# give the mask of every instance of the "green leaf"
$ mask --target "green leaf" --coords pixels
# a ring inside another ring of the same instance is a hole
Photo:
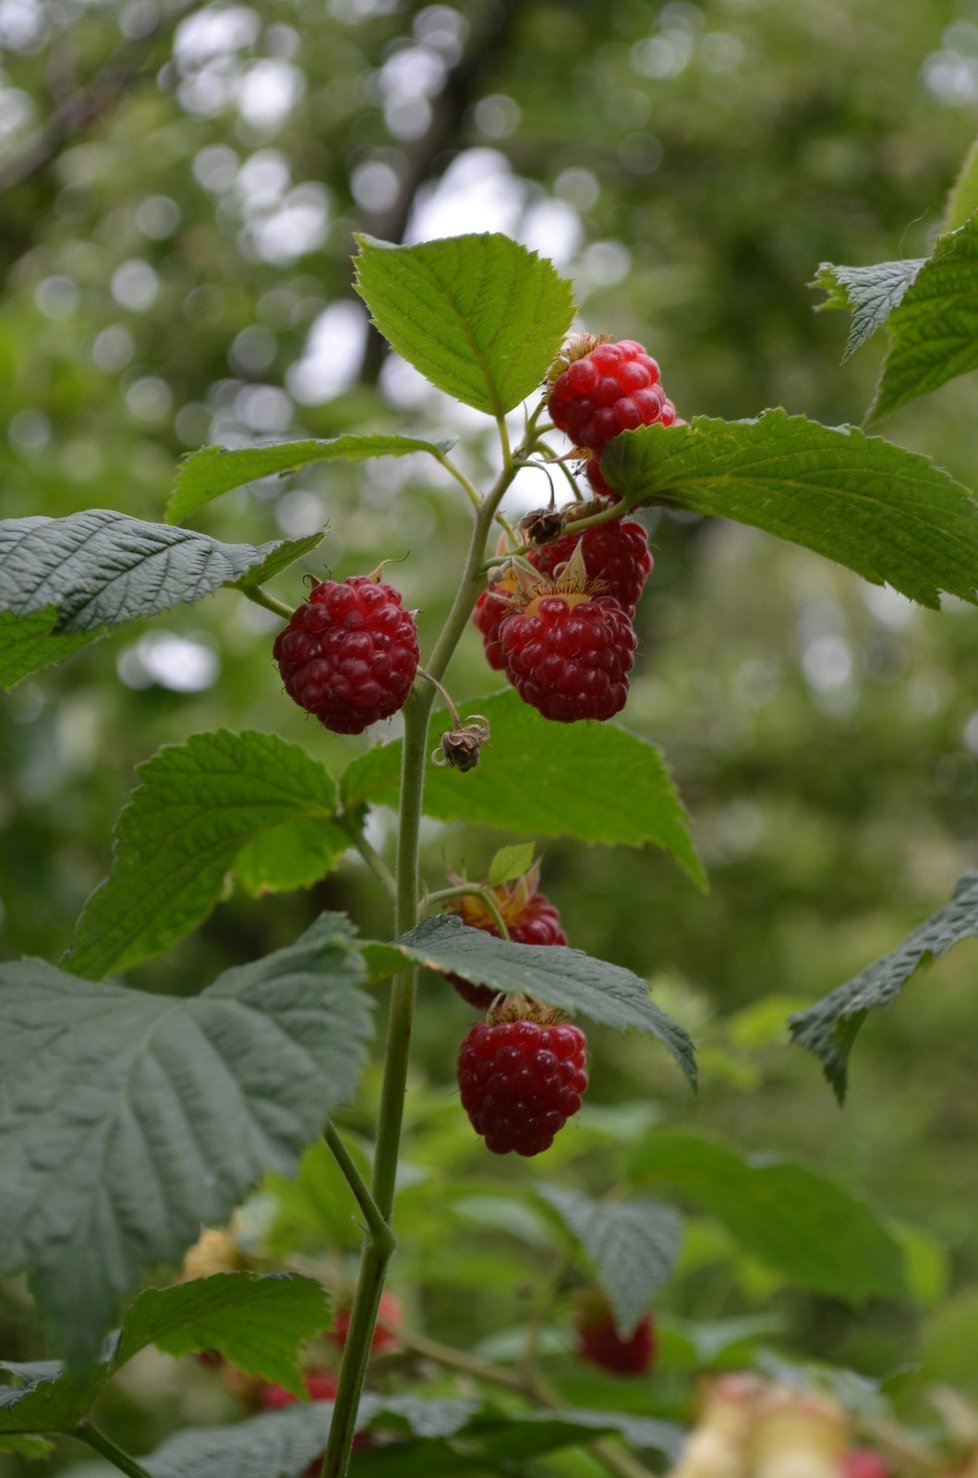
[[[618,1433],[635,1446],[677,1456],[683,1433],[671,1424],[625,1413],[569,1409],[556,1413],[528,1411],[517,1414],[503,1411],[492,1400],[404,1396],[387,1398],[366,1394],[361,1401],[356,1427],[408,1433],[414,1439],[367,1449],[357,1455],[355,1470],[366,1478],[375,1473],[390,1473],[392,1478],[485,1471],[486,1462],[519,1452],[522,1457],[592,1440],[601,1434]],[[269,1413],[229,1426],[182,1432],[171,1438],[143,1463],[154,1478],[288,1478],[297,1478],[325,1447],[332,1415],[332,1402],[316,1402]],[[464,1448],[449,1446],[454,1438],[464,1439]]]
[[[104,632],[84,632],[71,635],[56,635],[52,633],[58,617],[57,607],[49,606],[28,615],[20,616],[8,611],[0,611],[0,687],[10,689],[25,677],[44,666],[59,663],[99,638]]]
[[[633,1026],[656,1037],[678,1063],[693,1088],[696,1082],[695,1054],[688,1034],[649,999],[647,983],[630,971],[563,946],[535,946],[512,943],[467,926],[452,914],[430,917],[390,945],[365,945],[364,952],[371,974],[388,974],[410,959],[440,974],[453,974],[501,992],[520,992],[573,1014],[579,1011],[597,1021],[621,1029]]]
[[[299,538],[280,541],[272,546],[270,551],[259,564],[250,569],[245,575],[232,583],[234,588],[246,592],[266,582],[313,551],[322,543],[326,531],[319,531],[312,534]]]
[[[880,327],[885,323],[891,312],[900,302],[927,259],[919,258],[880,263],[869,266],[855,267],[821,263],[812,287],[824,290],[828,295],[825,301],[817,306],[817,311],[827,309],[852,309],[852,319],[843,357],[843,363]]]
[[[902,1254],[897,1243],[868,1207],[837,1184],[799,1164],[773,1156],[745,1158],[718,1141],[688,1134],[656,1132],[637,1144],[627,1154],[625,1172],[630,1181],[674,1190],[691,1204],[722,1223],[749,1253],[788,1277],[798,1287],[855,1301],[875,1295],[902,1297],[906,1291]]]
[[[182,458],[165,513],[166,524],[179,524],[203,505],[226,492],[259,479],[274,475],[283,477],[314,461],[358,461],[381,456],[402,456],[417,452],[427,453],[439,460],[452,448],[452,441],[434,442],[398,435],[344,435],[331,440],[305,440],[232,449],[209,445]]]
[[[41,1432],[67,1432],[75,1427],[93,1403],[108,1379],[110,1368],[108,1360],[94,1368],[84,1380],[69,1377],[60,1361],[48,1361],[23,1364],[0,1360],[0,1369],[14,1375],[17,1384],[0,1386],[0,1432],[4,1437]]]
[[[126,1315],[114,1363],[115,1369],[151,1343],[175,1358],[191,1352],[216,1351],[246,1373],[279,1384],[300,1397],[305,1389],[298,1361],[299,1345],[321,1333],[330,1323],[330,1299],[317,1279],[288,1272],[261,1275],[241,1270],[197,1279],[160,1290],[150,1289],[137,1296]]]
[[[0,1430],[70,1431],[82,1419],[113,1374],[141,1350],[154,1343],[175,1357],[193,1351],[216,1350],[247,1373],[281,1384],[298,1395],[305,1390],[297,1359],[298,1345],[320,1332],[329,1320],[329,1298],[319,1281],[294,1273],[259,1274],[236,1272],[143,1292],[129,1306],[122,1330],[105,1341],[102,1359],[80,1383],[60,1362],[46,1362],[38,1366],[16,1366],[0,1361],[0,1369],[8,1369],[26,1381],[25,1385],[0,1389]]]
[[[359,234],[355,285],[371,312],[373,322],[392,346],[436,387],[487,414],[500,417],[534,392],[543,380],[573,320],[574,308],[571,285],[557,275],[552,263],[501,234],[467,235],[409,246],[394,246]]]
[[[261,545],[225,544],[202,534],[135,519],[114,510],[92,509],[57,519],[40,516],[0,521],[0,610],[27,617],[53,606],[58,611],[52,630],[56,635],[100,632],[103,628],[159,613],[181,603],[194,603],[226,584],[235,584],[288,544],[306,546],[309,540],[275,541]],[[34,627],[28,627],[34,640],[38,633]]]
[[[683,1227],[676,1210],[659,1202],[638,1198],[610,1203],[596,1201],[579,1193],[545,1185],[538,1187],[535,1193],[555,1211],[589,1256],[599,1283],[610,1301],[619,1333],[625,1339],[629,1338],[657,1292],[667,1280],[678,1255]]]
[[[960,484],[926,458],[851,428],[830,428],[778,409],[764,412],[758,419],[733,422],[697,417],[689,427],[648,427],[619,435],[609,442],[601,460],[602,473],[629,505],[645,498],[754,526],[837,561],[875,584],[888,583],[908,597],[937,609],[942,590],[973,602],[978,581],[978,507]]]
[[[967,155],[949,196],[943,228],[943,232],[947,233],[965,225],[978,205],[978,138],[975,139]]]
[[[876,421],[916,398],[929,393],[955,377],[978,368],[978,211],[957,229],[938,238],[934,250],[888,322],[891,344],[875,399],[867,418]]]
[[[692,879],[703,886],[706,877],[687,830],[687,815],[657,747],[615,725],[583,722],[563,725],[549,722],[510,690],[464,706],[485,715],[491,725],[492,743],[484,748],[478,769],[463,775],[448,768],[428,767],[424,800],[425,813],[440,820],[455,820],[546,837],[569,835],[587,842],[641,846],[651,842],[671,852]],[[397,805],[402,743],[397,741],[369,750],[349,765],[341,780],[344,803],[349,810],[363,803]],[[452,721],[441,712],[434,717],[428,741],[429,750]],[[577,783],[586,774],[587,785]]]
[[[10,1434],[6,1436],[0,1435],[0,1453],[7,1452],[21,1457],[29,1461],[43,1460],[51,1455],[55,1449],[54,1444],[46,1438],[35,1436]]]
[[[844,1100],[848,1084],[848,1057],[855,1039],[869,1010],[891,1006],[903,987],[920,966],[928,963],[964,939],[978,936],[978,873],[967,873],[957,882],[951,902],[913,930],[896,949],[819,1001],[789,1019],[792,1041],[818,1056],[840,1102]]]
[[[112,871],[85,904],[63,964],[76,973],[98,978],[153,956],[196,927],[220,898],[227,872],[235,865],[249,892],[307,886],[332,869],[350,842],[333,819],[336,811],[336,786],[330,775],[299,746],[267,733],[218,731],[191,736],[186,744],[167,746],[138,768],[140,783],[120,815],[114,833]]]
[[[534,849],[533,843],[525,843],[502,848],[497,851],[491,860],[488,873],[489,884],[494,887],[520,879],[533,865]]]
[[[150,995],[72,977],[39,960],[0,966],[0,1001],[5,1028],[0,1040],[0,1202],[4,1207],[3,1271],[29,1267],[34,1296],[74,1367],[96,1359],[99,1340],[145,1267],[177,1262],[204,1224],[222,1225],[265,1170],[289,1175],[333,1108],[353,1097],[364,1054],[371,1003],[360,987],[364,966],[346,920],[324,914],[295,944],[248,965],[227,971],[195,999]]]
[[[927,1318],[922,1329],[922,1356],[923,1374],[928,1384],[940,1381],[955,1385],[972,1392],[978,1387],[978,1287],[969,1287],[958,1291]]]

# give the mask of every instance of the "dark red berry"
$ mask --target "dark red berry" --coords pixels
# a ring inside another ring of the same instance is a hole
[[[581,1356],[602,1369],[620,1375],[643,1375],[650,1371],[654,1362],[657,1345],[656,1336],[651,1315],[645,1314],[627,1339],[618,1333],[613,1317],[607,1312],[593,1320],[585,1319],[577,1327],[577,1349]]]
[[[568,941],[562,928],[558,911],[548,898],[537,890],[540,869],[534,865],[525,876],[512,883],[498,885],[493,889],[511,941],[523,944],[542,946],[566,945]],[[453,901],[446,906],[448,910],[458,915],[466,925],[500,937],[499,930],[491,914],[477,894],[472,894]],[[487,1010],[497,994],[491,987],[472,983],[457,975],[449,974],[446,979],[463,999],[479,1010]]]
[[[555,426],[567,433],[575,445],[600,452],[605,443],[625,430],[651,424],[660,419],[665,397],[659,383],[659,367],[640,344],[629,339],[615,343],[599,343],[586,354],[573,360],[554,382],[547,403]]]
[[[572,524],[561,537],[529,552],[528,559],[542,573],[552,577],[557,567],[568,562],[579,542],[588,578],[602,593],[615,599],[629,618],[633,617],[643,588],[653,566],[646,529],[633,519],[618,519],[612,522],[596,525],[576,535]]]
[[[841,1465],[844,1478],[892,1478],[891,1469],[879,1453],[872,1449],[864,1448],[852,1448],[843,1455]]]
[[[636,640],[629,616],[613,598],[552,594],[532,599],[523,611],[507,616],[500,625],[499,638],[506,664],[507,674],[522,698],[549,719],[563,723],[588,718],[607,720],[624,707],[628,691],[627,675],[633,665]]]
[[[370,576],[354,576],[342,582],[325,581],[313,587],[309,599],[294,612],[286,629],[277,636],[273,649],[288,695],[335,733],[357,734],[380,719],[389,717],[403,706],[415,678],[420,655],[413,616],[402,607],[400,594],[389,585]]]
[[[595,494],[600,497],[616,502],[621,500],[621,495],[611,488],[602,475],[599,455],[591,454],[587,459],[585,466],[585,473],[587,480]]]
[[[587,1042],[581,1029],[569,1024],[546,1026],[527,1019],[475,1024],[461,1043],[458,1061],[458,1079],[462,1103],[476,1132],[485,1138],[487,1148],[494,1154],[516,1153],[531,1157],[549,1148],[555,1135],[579,1108],[588,1080],[584,1068]]]

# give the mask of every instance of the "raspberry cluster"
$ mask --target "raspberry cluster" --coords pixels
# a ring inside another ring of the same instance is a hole
[[[564,534],[529,552],[528,561],[544,575],[555,576],[580,547],[587,577],[605,595],[615,599],[631,620],[634,616],[640,596],[653,567],[646,529],[634,519],[621,518],[611,522],[590,527],[578,534],[573,531],[573,522]],[[599,511],[598,504],[582,504],[579,517]]]
[[[461,1043],[458,1061],[458,1080],[462,1103],[476,1132],[484,1138],[488,1149],[496,1155],[512,1152],[528,1157],[545,1151],[568,1119],[579,1110],[588,1079],[585,1070],[586,1040],[582,1031],[571,1024],[546,1025],[534,1020],[523,1018],[475,1023]]]
[[[611,1312],[606,1308],[601,1308],[593,1315],[584,1317],[577,1325],[577,1352],[582,1358],[611,1373],[619,1375],[644,1375],[652,1369],[657,1349],[657,1339],[652,1317],[647,1313],[641,1318],[630,1336],[626,1339],[620,1335]]]
[[[540,946],[567,945],[567,937],[562,928],[558,910],[538,888],[540,872],[539,865],[534,865],[518,879],[495,886],[492,890],[511,942]],[[446,910],[457,915],[466,925],[500,937],[500,931],[491,912],[479,895],[472,893],[446,903]],[[464,1000],[479,1010],[488,1010],[496,994],[491,987],[472,983],[455,974],[448,974],[446,979]]]
[[[403,706],[414,681],[420,658],[414,617],[403,608],[399,592],[373,576],[353,576],[341,582],[327,580],[316,585],[276,639],[273,650],[288,695],[326,727],[336,733],[357,734],[378,720],[389,717]]]

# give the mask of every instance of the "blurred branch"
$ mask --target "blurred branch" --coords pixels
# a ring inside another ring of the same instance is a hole
[[[71,94],[25,144],[21,152],[0,167],[0,195],[8,192],[45,170],[66,147],[89,129],[112,108],[133,83],[149,75],[152,53],[157,43],[190,7],[192,0],[185,0],[168,10],[161,10],[156,21],[144,34],[121,45],[88,83]]]
[[[475,34],[455,66],[448,72],[442,90],[432,102],[432,117],[426,132],[405,152],[396,199],[386,210],[367,215],[364,225],[368,233],[382,240],[402,243],[418,190],[429,179],[442,172],[445,162],[441,157],[448,151],[458,151],[462,122],[468,110],[477,99],[487,76],[507,47],[519,12],[526,0],[498,0],[493,10],[495,23],[491,31]],[[371,327],[366,343],[361,371],[362,381],[375,383],[387,351],[386,343],[377,331]]]

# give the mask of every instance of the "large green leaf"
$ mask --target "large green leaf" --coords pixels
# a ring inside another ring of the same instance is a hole
[[[94,509],[59,519],[35,517],[0,521],[0,684],[7,689],[43,666],[62,661],[116,625],[161,613],[181,603],[194,603],[226,584],[246,588],[274,575],[315,548],[323,535],[271,542],[257,546],[225,544],[199,533],[136,520],[116,511]]]
[[[151,957],[197,926],[220,899],[226,875],[236,864],[251,892],[307,886],[332,869],[350,841],[333,819],[338,798],[332,777],[299,746],[267,733],[218,731],[193,736],[183,745],[166,746],[137,770],[141,781],[119,817],[114,835],[112,872],[87,900],[63,963],[77,973],[97,978]]]
[[[930,393],[951,379],[978,368],[978,212],[973,212],[962,226],[938,238],[931,255],[888,320],[891,343],[869,419],[880,419],[920,396]]]
[[[790,1017],[792,1041],[817,1054],[840,1102],[844,1099],[848,1081],[848,1055],[869,1010],[890,1006],[916,970],[966,938],[978,937],[978,873],[965,874],[957,883],[951,902],[911,932],[896,949],[805,1010]]]
[[[545,376],[572,321],[574,308],[571,285],[557,275],[552,263],[500,234],[462,236],[410,246],[395,246],[360,235],[355,285],[370,309],[374,323],[393,348],[439,389],[490,415],[501,416],[534,392]]]
[[[924,264],[925,258],[899,260],[858,267],[821,263],[812,287],[824,290],[828,296],[825,301],[817,305],[817,309],[850,309],[852,314],[850,329],[843,356],[843,363],[884,323],[903,297]]]
[[[569,1409],[554,1413],[534,1411],[503,1412],[493,1400],[405,1396],[388,1398],[367,1394],[362,1398],[356,1426],[404,1434],[409,1440],[365,1450],[357,1455],[355,1470],[366,1478],[375,1473],[407,1478],[480,1471],[517,1451],[524,1457],[595,1439],[602,1434],[617,1433],[637,1447],[653,1449],[675,1458],[683,1435],[671,1424],[625,1413]],[[314,1402],[259,1416],[232,1426],[185,1431],[167,1440],[155,1454],[142,1462],[154,1478],[297,1478],[326,1445],[332,1414],[332,1402]]]
[[[200,507],[223,493],[267,476],[285,476],[310,463],[335,460],[358,461],[381,456],[402,456],[417,452],[428,453],[440,461],[451,448],[452,442],[433,442],[405,436],[379,435],[345,435],[329,440],[305,440],[232,449],[212,445],[188,454],[181,462],[165,513],[167,524],[180,524]]]
[[[874,584],[886,583],[920,603],[937,608],[943,591],[974,602],[978,578],[978,507],[960,484],[926,458],[851,428],[830,428],[778,410],[767,411],[755,420],[728,422],[698,416],[689,427],[648,427],[613,438],[600,460],[604,477],[630,504],[648,497],[669,505],[742,522],[811,549],[851,569]]]
[[[298,1395],[305,1389],[297,1358],[299,1346],[324,1328],[329,1318],[329,1296],[317,1280],[294,1273],[259,1274],[236,1272],[143,1292],[131,1304],[121,1330],[106,1341],[101,1362],[80,1382],[58,1361],[34,1367],[0,1364],[17,1376],[20,1385],[0,1389],[0,1432],[71,1431],[85,1415],[111,1376],[143,1348],[154,1343],[172,1355],[215,1349],[248,1374],[279,1383]]]
[[[299,1347],[329,1326],[330,1298],[317,1279],[290,1272],[260,1275],[242,1270],[191,1280],[162,1290],[150,1289],[140,1294],[129,1308],[122,1329],[114,1363],[116,1368],[151,1343],[174,1357],[195,1352],[216,1351],[248,1374],[278,1383],[298,1396],[305,1390],[298,1358]]]
[[[948,198],[944,223],[944,232],[952,231],[966,224],[978,205],[978,137],[970,148]]]
[[[906,1292],[903,1261],[899,1246],[869,1208],[837,1184],[799,1164],[773,1156],[746,1158],[718,1141],[683,1133],[655,1132],[636,1144],[626,1156],[626,1176],[633,1182],[669,1189],[723,1224],[751,1255],[771,1266],[802,1288],[855,1301],[875,1295],[904,1296]]]
[[[667,1048],[694,1087],[696,1080],[695,1054],[688,1033],[649,999],[647,983],[629,970],[563,946],[531,946],[501,940],[481,930],[468,927],[453,915],[432,916],[390,945],[366,945],[364,951],[372,975],[384,976],[411,960],[441,974],[453,974],[501,992],[519,992],[573,1014],[580,1012],[599,1022],[621,1029],[633,1027],[652,1034]]]
[[[675,1209],[656,1201],[640,1198],[611,1202],[598,1201],[577,1192],[542,1184],[535,1193],[556,1212],[587,1253],[598,1280],[607,1295],[621,1336],[629,1339],[656,1292],[666,1282],[681,1246],[682,1222]]]
[[[480,712],[490,721],[492,740],[484,749],[477,769],[467,774],[429,766],[424,795],[425,813],[440,820],[456,820],[544,837],[568,835],[590,842],[639,846],[651,843],[669,850],[697,883],[705,882],[703,869],[687,831],[687,815],[657,747],[613,724],[583,722],[564,725],[550,723],[511,690],[464,705],[467,712]],[[363,803],[397,805],[402,743],[396,741],[369,750],[349,765],[341,780],[344,804],[351,809]],[[441,711],[433,717],[429,748],[451,723]]]
[[[0,967],[0,1205],[4,1207],[3,1271],[28,1267],[37,1302],[73,1365],[95,1360],[101,1338],[144,1268],[177,1261],[205,1224],[221,1225],[266,1169],[289,1174],[332,1110],[354,1095],[369,1027],[369,997],[359,988],[365,968],[346,920],[323,915],[293,946],[225,973],[195,999],[150,995],[65,974],[42,961],[27,960]]]

